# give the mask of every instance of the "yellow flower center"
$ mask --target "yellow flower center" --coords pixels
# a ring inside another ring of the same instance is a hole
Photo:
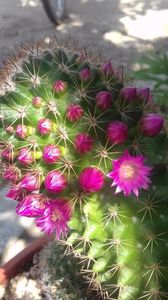
[[[129,179],[133,178],[134,174],[135,176],[135,170],[136,172],[135,166],[129,165],[122,165],[120,169],[120,176],[125,179]]]
[[[59,221],[60,216],[59,212],[55,209],[54,209],[51,216],[51,221],[56,222],[58,219]]]

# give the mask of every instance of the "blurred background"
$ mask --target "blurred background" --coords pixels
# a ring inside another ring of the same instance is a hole
[[[66,17],[59,26],[55,26],[51,23],[46,14],[40,0],[0,0],[0,61],[2,62],[9,55],[16,50],[19,44],[29,40],[39,40],[44,37],[48,40],[53,33],[59,38],[70,36],[81,46],[89,47],[101,52],[105,58],[110,58],[114,66],[123,66],[126,71],[138,69],[141,56],[153,53],[157,56],[162,51],[168,52],[168,0],[130,0],[67,0],[67,4]],[[7,187],[1,186],[0,201],[0,254],[1,262],[5,261],[13,256],[24,247],[27,242],[35,238],[40,234],[36,227],[34,228],[32,220],[16,217],[14,209],[15,205],[14,201],[5,198]],[[4,65],[0,62],[0,67]]]

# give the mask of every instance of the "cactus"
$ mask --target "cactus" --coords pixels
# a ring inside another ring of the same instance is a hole
[[[167,192],[167,137],[163,117],[151,111],[152,104],[151,93],[147,87],[137,88],[124,76],[122,70],[114,68],[109,60],[104,62],[97,56],[91,56],[84,50],[78,50],[75,45],[66,41],[59,46],[55,39],[48,44],[44,42],[34,45],[23,46],[18,54],[10,58],[1,72],[0,99],[1,106],[0,117],[1,124],[0,133],[1,164],[2,178],[10,181],[11,187],[7,196],[17,201],[16,212],[21,216],[34,217],[37,226],[50,235],[55,235],[65,245],[67,254],[73,253],[81,264],[81,272],[92,288],[97,290],[103,299],[134,300],[140,299],[149,300],[160,300],[168,297],[168,266],[167,249],[168,245]]]

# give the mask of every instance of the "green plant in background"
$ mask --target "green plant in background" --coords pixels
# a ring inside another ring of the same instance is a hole
[[[137,79],[141,80],[146,81],[152,85],[152,90],[154,98],[154,103],[161,105],[160,106],[163,113],[165,109],[167,114],[168,100],[168,55],[165,51],[165,53],[161,53],[157,54],[151,53],[146,56],[142,57],[139,62],[140,64],[140,69],[136,71],[133,72],[133,76]]]
[[[20,216],[34,217],[37,226],[49,235],[56,235],[57,239],[61,239],[67,254],[72,254],[81,262],[81,272],[92,288],[97,290],[103,299],[135,300],[140,299],[163,299],[168,296],[168,260],[167,256],[168,238],[167,227],[168,223],[167,214],[168,209],[167,202],[168,183],[167,164],[167,139],[163,117],[151,111],[150,90],[146,87],[137,88],[130,85],[120,70],[115,70],[110,62],[103,62],[96,58],[65,43],[60,45],[54,40],[48,46],[43,42],[36,45],[28,45],[21,48],[19,53],[7,61],[0,75],[1,79],[0,93],[1,117],[0,141],[2,178],[11,181],[11,188],[6,196],[17,201],[16,211]]]

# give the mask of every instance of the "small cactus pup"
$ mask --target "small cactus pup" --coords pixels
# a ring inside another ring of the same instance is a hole
[[[44,41],[36,45],[27,45],[21,48],[18,54],[8,59],[0,75],[0,141],[2,178],[9,181],[11,186],[6,196],[16,201],[16,212],[21,216],[33,217],[38,227],[49,235],[53,235],[65,245],[66,253],[72,253],[81,262],[81,272],[93,289],[97,289],[100,296],[105,299],[132,300],[142,299],[147,300],[161,300],[168,297],[168,206],[167,141],[164,118],[151,109],[151,94],[148,87],[136,87],[130,84],[122,71],[113,67],[110,61],[103,62],[98,58],[90,56],[86,52],[73,47],[66,42],[59,45],[55,40],[46,45]]]

